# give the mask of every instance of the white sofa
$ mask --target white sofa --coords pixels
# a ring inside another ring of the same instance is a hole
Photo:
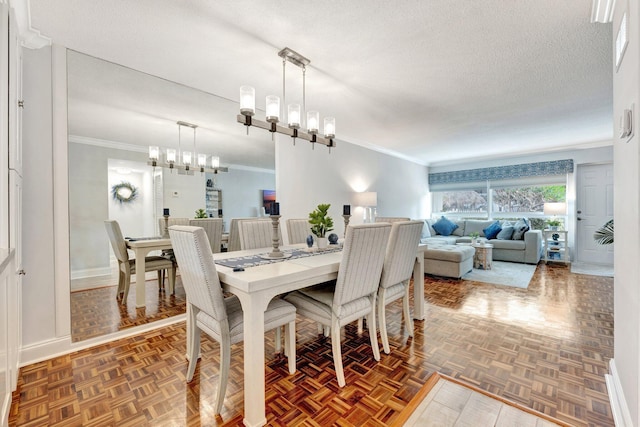
[[[494,238],[487,241],[493,245],[493,260],[502,261],[518,262],[532,264],[537,264],[541,257],[543,249],[542,244],[542,232],[539,230],[530,230],[525,232],[523,240],[502,240]],[[433,224],[438,220],[430,219],[426,219],[423,231],[423,236],[420,243],[447,245],[454,245],[457,243],[470,243],[472,238],[468,236],[473,232],[479,233],[481,237],[485,237],[483,230],[490,226],[496,220],[451,220],[459,226],[454,230],[450,236],[439,235],[433,227]]]

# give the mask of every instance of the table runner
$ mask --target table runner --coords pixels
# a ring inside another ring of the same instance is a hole
[[[330,245],[327,249],[319,250],[316,248],[310,249],[306,248],[302,249],[291,249],[281,251],[292,255],[288,257],[277,259],[265,259],[260,256],[260,254],[215,260],[215,263],[224,266],[232,268],[239,267],[245,268],[279,262],[285,261],[293,259],[307,257],[341,251],[342,249],[342,245]]]

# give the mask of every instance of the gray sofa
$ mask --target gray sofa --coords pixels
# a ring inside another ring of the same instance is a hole
[[[542,244],[542,232],[539,230],[529,230],[524,233],[524,239],[520,240],[509,240],[491,239],[486,241],[494,246],[493,251],[493,260],[537,264],[540,260],[543,249]],[[483,230],[491,225],[496,220],[451,220],[459,226],[450,236],[439,235],[432,226],[438,220],[430,219],[426,219],[423,231],[423,236],[420,241],[425,244],[454,245],[457,243],[471,243],[471,237],[468,236],[473,232],[478,232],[481,238],[485,237]]]

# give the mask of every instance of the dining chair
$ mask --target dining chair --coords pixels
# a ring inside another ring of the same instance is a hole
[[[288,236],[288,240],[289,244],[295,244],[306,243],[306,239],[311,233],[309,221],[308,219],[287,219],[286,223]]]
[[[378,348],[375,316],[376,298],[384,261],[386,248],[392,226],[386,223],[374,224],[350,226],[344,243],[337,281],[295,291],[285,296],[285,300],[296,306],[299,314],[330,328],[333,358],[338,384],[341,388],[346,384],[344,375],[341,352],[340,331],[343,326],[366,315],[373,355],[376,361],[380,361],[380,353]]]
[[[212,253],[217,253],[221,252],[221,244],[223,228],[223,218],[202,218],[200,219],[190,219],[188,225],[193,226],[201,227],[204,229],[209,241]],[[187,225],[185,224],[173,224],[176,225]]]
[[[229,232],[228,245],[227,249],[229,252],[233,251],[237,251],[241,250],[240,242],[239,231],[238,225],[240,221],[247,220],[255,221],[256,220],[269,220],[269,217],[247,217],[245,218],[232,218],[230,222]]]
[[[388,338],[385,311],[387,305],[401,298],[403,299],[403,313],[406,331],[413,337],[413,326],[409,306],[409,285],[412,274],[423,225],[423,221],[398,221],[392,223],[391,231],[386,251],[377,298],[378,318],[380,334],[384,352],[389,355],[390,351]],[[421,284],[414,284],[414,286],[421,286]]]
[[[188,309],[187,328],[191,345],[189,349],[189,361],[186,378],[188,383],[192,381],[200,350],[200,336],[202,331],[220,344],[220,369],[218,390],[213,414],[219,414],[221,409],[226,390],[230,367],[230,345],[243,341],[243,312],[239,299],[235,296],[224,298],[212,253],[210,252],[206,234],[202,228],[189,226],[173,226],[168,229],[176,258],[181,271],[182,282],[186,292]],[[285,326],[285,345],[290,375],[295,373],[295,328],[296,310],[294,306],[276,297],[269,304],[264,314],[264,331]],[[251,387],[251,383],[244,386]],[[252,403],[246,402],[246,406]]]
[[[169,227],[173,225],[189,225],[190,218],[173,217],[169,217],[168,220],[168,225]],[[162,236],[164,231],[165,221],[164,217],[160,217],[159,219],[158,217],[159,231],[159,235]]]
[[[376,217],[374,222],[377,223],[383,222],[392,223],[400,221],[408,221],[411,219],[407,217]]]
[[[123,236],[118,222],[114,220],[106,220],[104,223],[115,255],[118,262],[119,278],[117,292],[117,296],[122,295],[121,303],[126,303],[130,286],[132,273],[137,275],[135,259],[129,258],[129,254],[126,246],[126,242]],[[173,261],[165,257],[159,256],[147,256],[145,259],[145,271],[139,274],[143,274],[147,271],[157,271],[159,289],[164,288],[164,271],[167,270],[169,278],[169,288],[172,295],[175,291],[176,264]]]
[[[238,222],[238,226],[240,245],[240,250],[245,250],[261,248],[271,248],[273,241],[273,224],[271,220],[257,219],[259,220],[243,220]],[[279,238],[279,244],[282,244],[281,230],[278,228]]]

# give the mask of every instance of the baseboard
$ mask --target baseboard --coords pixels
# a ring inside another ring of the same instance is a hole
[[[626,402],[618,374],[614,359],[611,359],[609,363],[611,374],[605,375],[605,379],[614,421],[616,427],[631,427],[634,425]]]
[[[73,352],[108,343],[116,340],[133,336],[169,325],[186,321],[186,314],[181,314],[168,318],[155,321],[147,324],[125,329],[114,333],[82,341],[76,342],[71,342],[71,336],[66,336],[29,345],[22,347],[20,353],[20,367],[22,367],[67,354]]]

